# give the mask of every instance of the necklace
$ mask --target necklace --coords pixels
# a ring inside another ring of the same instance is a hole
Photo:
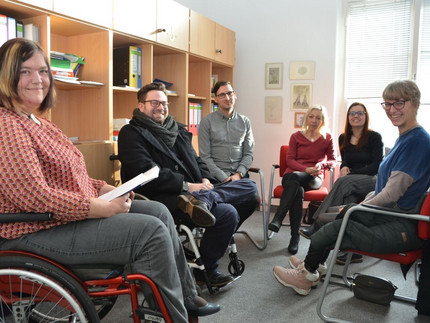
[[[39,120],[31,113],[28,113],[24,111],[20,111],[20,113],[24,115],[29,118],[29,119],[33,121],[39,125],[41,124]]]

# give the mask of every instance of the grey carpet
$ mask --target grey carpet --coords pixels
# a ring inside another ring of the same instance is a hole
[[[239,258],[245,262],[245,271],[239,279],[211,296],[205,288],[201,295],[209,301],[221,303],[222,309],[219,313],[206,317],[199,318],[199,322],[203,323],[234,322],[316,322],[321,321],[316,312],[316,305],[322,285],[317,287],[307,296],[300,296],[291,289],[281,285],[273,278],[272,269],[275,265],[282,265],[287,266],[288,254],[286,250],[290,235],[288,227],[282,227],[279,233],[270,240],[267,249],[263,251],[258,251],[244,235],[236,235],[236,240]],[[324,314],[355,322],[430,322],[430,317],[418,315],[413,305],[405,303],[394,301],[388,306],[379,305],[356,299],[347,288],[331,285],[323,309]],[[406,282],[403,278],[398,264],[365,257],[363,263],[350,265],[350,274],[358,272],[384,277],[390,280],[399,288],[395,293],[416,298],[417,289],[415,282],[415,274],[413,268],[409,271]],[[113,310],[102,322],[132,322],[129,318],[130,308],[127,297],[120,297]],[[245,222],[242,229],[246,230],[258,239],[262,239],[262,229],[261,212],[257,212]],[[309,244],[308,240],[301,238],[298,256],[302,259],[306,254]],[[221,270],[226,272],[229,259],[227,254],[222,260]],[[336,266],[335,273],[341,274],[342,266]]]

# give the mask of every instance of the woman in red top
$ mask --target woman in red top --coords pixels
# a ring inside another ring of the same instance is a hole
[[[278,232],[282,224],[283,219],[288,211],[290,215],[291,233],[291,239],[287,250],[292,254],[296,254],[298,250],[299,236],[298,229],[299,231],[301,221],[303,204],[304,191],[319,189],[322,184],[324,173],[324,169],[334,166],[335,162],[335,157],[332,136],[326,131],[327,115],[325,107],[320,105],[316,105],[309,108],[305,115],[303,125],[301,130],[293,134],[290,138],[289,147],[287,157],[287,168],[283,176],[282,185],[284,189],[280,201],[280,205],[272,221],[269,225],[269,229],[274,232]]]

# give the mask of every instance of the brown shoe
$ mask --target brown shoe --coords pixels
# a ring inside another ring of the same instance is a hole
[[[213,226],[216,222],[216,220],[212,213],[209,210],[207,205],[203,202],[191,195],[182,194],[178,196],[178,208],[183,212],[189,215],[193,223],[201,227],[209,227]]]

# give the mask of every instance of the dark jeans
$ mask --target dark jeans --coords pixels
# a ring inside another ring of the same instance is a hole
[[[220,258],[225,254],[232,236],[239,227],[255,210],[259,203],[258,189],[254,181],[250,179],[245,178],[240,180],[226,183],[215,187],[211,190],[204,190],[190,193],[194,196],[207,204],[209,209],[216,219],[216,222],[214,226],[206,228],[200,244],[200,252],[203,263],[208,271],[212,271],[218,268]],[[155,199],[165,204],[174,215],[176,220],[187,223],[187,218],[177,207],[177,195],[164,195],[155,197]]]

